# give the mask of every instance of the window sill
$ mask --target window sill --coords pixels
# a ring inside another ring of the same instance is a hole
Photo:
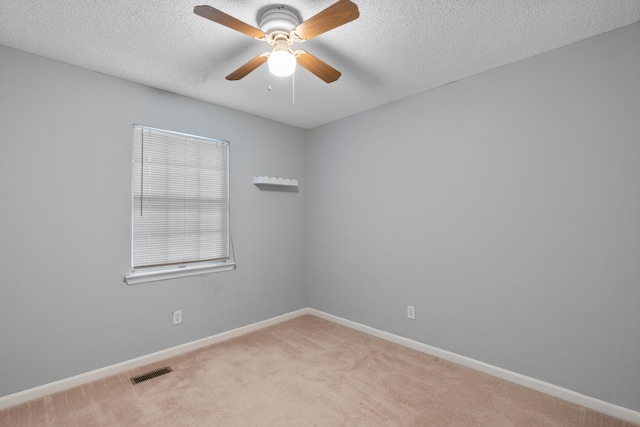
[[[235,263],[231,262],[226,263],[210,264],[188,266],[176,268],[141,271],[135,271],[130,274],[125,276],[124,280],[127,285],[132,285],[150,282],[205,274],[210,273],[234,270],[236,267]]]

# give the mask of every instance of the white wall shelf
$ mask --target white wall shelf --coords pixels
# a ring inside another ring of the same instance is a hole
[[[298,187],[298,180],[296,179],[280,178],[264,176],[257,176],[253,178],[253,183],[257,185],[266,185],[288,187]]]

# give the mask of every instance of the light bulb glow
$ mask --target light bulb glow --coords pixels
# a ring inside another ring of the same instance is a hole
[[[296,60],[293,54],[287,50],[276,50],[270,54],[268,60],[268,67],[270,72],[275,75],[281,77],[286,77],[291,75],[294,73],[296,66]]]

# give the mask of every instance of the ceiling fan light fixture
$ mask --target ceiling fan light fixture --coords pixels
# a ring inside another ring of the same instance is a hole
[[[272,33],[274,48],[268,58],[268,67],[271,74],[280,77],[286,77],[292,75],[295,71],[297,62],[295,56],[290,48],[291,41],[287,34],[275,32],[277,33]]]
[[[268,62],[268,67],[270,72],[274,75],[280,77],[287,77],[291,75],[295,72],[296,64],[296,59],[294,55],[287,50],[275,50],[269,55]]]

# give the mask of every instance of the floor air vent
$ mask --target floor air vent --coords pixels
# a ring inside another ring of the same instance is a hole
[[[131,381],[134,385],[151,379],[160,376],[170,373],[173,370],[168,366],[163,368],[156,370],[134,377],[130,378]]]

